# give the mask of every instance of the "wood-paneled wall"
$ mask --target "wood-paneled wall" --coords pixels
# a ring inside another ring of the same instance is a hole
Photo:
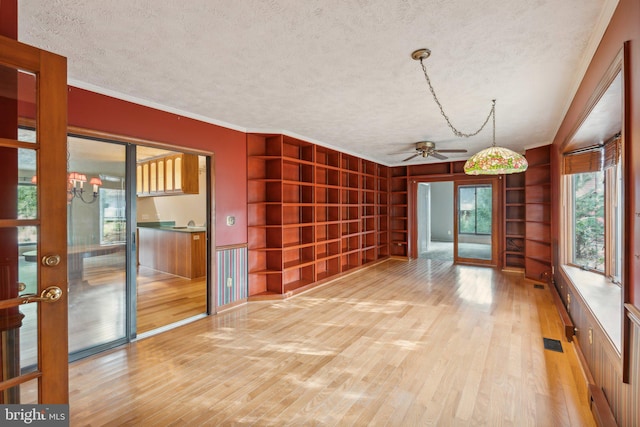
[[[557,161],[561,153],[560,148],[576,129],[588,108],[591,99],[597,91],[616,57],[627,42],[624,62],[625,86],[625,99],[623,129],[625,149],[624,157],[625,191],[625,275],[623,295],[628,314],[639,309],[640,301],[640,261],[633,255],[639,253],[640,243],[640,218],[635,213],[640,211],[640,199],[637,195],[640,175],[640,153],[638,142],[640,134],[640,29],[637,22],[640,18],[640,2],[636,0],[619,0],[616,9],[567,111],[554,139],[552,154]],[[629,320],[627,347],[623,349],[628,357],[629,368],[628,383],[623,383],[623,368],[621,358],[596,321],[585,304],[577,298],[573,298],[569,308],[570,314],[578,330],[576,341],[584,354],[584,359],[597,385],[602,388],[619,425],[624,426],[640,426],[640,383],[640,325],[638,320]],[[554,247],[560,247],[563,237],[560,233],[561,203],[554,203],[552,211],[552,239]],[[560,193],[560,163],[552,161],[553,200],[557,200]],[[556,285],[565,287],[578,295],[573,287],[558,273],[559,257],[556,250],[554,257]],[[593,327],[593,344],[589,343],[588,330]],[[559,292],[564,296],[567,292]]]
[[[601,387],[619,426],[624,427],[634,427],[640,425],[640,362],[640,323],[636,317],[632,316],[628,317],[631,324],[630,331],[630,352],[631,356],[629,382],[625,384],[622,379],[622,363],[620,355],[573,285],[561,275],[557,275],[557,287],[565,305],[578,331],[574,339],[574,344],[581,351],[594,382],[597,386]],[[569,302],[566,297],[567,293],[571,295]],[[589,334],[592,330],[592,338],[590,343]]]

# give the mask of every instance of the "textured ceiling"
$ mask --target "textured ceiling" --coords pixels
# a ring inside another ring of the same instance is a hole
[[[496,143],[518,151],[552,142],[566,108],[612,13],[617,0],[241,0],[109,0],[19,0],[19,40],[67,56],[70,84],[246,131],[273,131],[285,133],[393,166],[412,154],[415,141],[434,140],[440,149],[466,148],[469,154],[449,156],[460,160],[491,144],[491,128],[468,140],[454,137],[428,91],[419,63],[410,58],[411,51],[425,47],[433,51],[426,63],[434,87],[453,124],[464,132],[475,131],[488,115],[491,99],[496,98]],[[410,163],[438,161],[417,157]]]

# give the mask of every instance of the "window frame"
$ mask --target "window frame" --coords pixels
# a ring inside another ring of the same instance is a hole
[[[574,174],[567,174],[563,175],[561,190],[563,201],[563,214],[561,228],[565,243],[562,263],[605,276],[607,280],[616,285],[621,287],[622,279],[622,270],[624,253],[622,249],[622,242],[623,219],[620,207],[624,204],[622,188],[622,163],[603,170],[604,202],[604,269],[586,268],[587,266],[576,264],[575,259],[575,207]]]
[[[592,172],[585,172],[578,174],[569,174],[567,184],[570,188],[567,192],[570,199],[569,210],[572,214],[568,216],[570,223],[568,224],[569,230],[568,240],[572,242],[572,250],[569,254],[570,265],[576,266],[582,269],[596,272],[604,274],[607,268],[607,254],[604,248],[608,248],[606,224],[607,222],[607,188],[605,175],[604,171],[594,171]],[[576,261],[577,255],[577,245],[575,242],[577,232],[576,215],[577,190],[575,181],[577,175],[596,174],[602,172],[602,177],[593,177],[596,182],[594,190],[598,191],[596,186],[600,185],[603,193],[603,200],[604,206],[601,207],[603,213],[602,217],[603,221],[603,251],[604,259],[603,263],[604,267],[601,269],[588,265],[580,264]],[[601,184],[597,182],[601,180]]]
[[[631,41],[625,41],[610,65],[600,76],[600,80],[584,105],[583,111],[574,122],[565,139],[559,145],[558,154],[562,155],[586,145],[578,135],[594,111],[598,109],[600,102],[606,98],[619,103],[620,108],[619,115],[608,113],[608,119],[600,122],[600,128],[610,127],[617,121],[621,139],[620,151],[621,179],[621,187],[619,191],[622,196],[619,207],[621,220],[620,226],[623,238],[619,245],[621,264],[621,282],[619,287],[611,285],[605,287],[617,290],[617,300],[612,303],[621,305],[616,315],[618,326],[621,331],[620,348],[616,349],[621,359],[621,374],[623,383],[629,383],[631,370],[631,331],[634,315],[632,291],[639,288],[636,282],[634,248],[636,225],[636,208],[632,203],[635,199],[632,191],[635,187],[632,174],[634,170],[633,163],[628,148],[631,142],[624,136],[633,134],[631,123],[631,86],[629,77],[631,73],[630,49]],[[581,293],[580,285],[584,288],[592,286],[589,280],[584,283],[575,280],[572,276],[564,274],[566,260],[565,256],[566,239],[564,234],[564,229],[560,227],[558,237],[565,240],[558,248],[558,262],[562,273],[570,286],[581,295],[585,305],[585,310],[594,310],[588,298]],[[561,227],[566,219],[566,195],[563,187],[564,179],[560,179],[560,199],[563,204],[560,215]],[[610,91],[619,75],[621,79],[620,86],[616,93]],[[601,327],[605,334],[611,337],[607,328]],[[594,313],[597,323],[601,322],[599,316]],[[594,297],[600,301],[600,296]]]

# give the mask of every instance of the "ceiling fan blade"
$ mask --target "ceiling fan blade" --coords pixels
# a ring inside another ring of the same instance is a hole
[[[416,153],[418,154],[415,154],[403,160],[402,161],[404,162],[412,159],[420,155],[420,153]]]
[[[465,153],[468,151],[465,149],[437,149],[436,151],[440,153]]]
[[[436,158],[440,160],[444,160],[448,157],[438,154],[439,153],[434,151],[429,154],[430,157],[432,157]]]

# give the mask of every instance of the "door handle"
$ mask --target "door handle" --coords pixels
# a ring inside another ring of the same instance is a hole
[[[42,291],[40,295],[34,294],[23,294],[18,297],[23,300],[22,304],[25,304],[33,302],[44,302],[49,303],[54,302],[60,299],[62,295],[62,289],[56,286],[50,286]]]
[[[0,309],[15,307],[17,306],[34,302],[44,302],[49,303],[54,302],[60,299],[62,295],[62,289],[56,286],[50,286],[42,291],[40,295],[34,294],[22,294],[15,298],[3,300],[0,300]]]

